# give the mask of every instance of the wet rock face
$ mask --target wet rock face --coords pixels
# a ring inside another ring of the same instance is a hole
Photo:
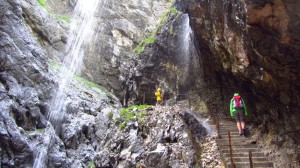
[[[87,52],[85,53],[83,73],[84,75],[93,81],[113,90],[121,99],[122,95],[123,89],[121,84],[131,78],[128,74],[134,63],[136,55],[133,50],[137,44],[154,31],[163,13],[166,9],[169,3],[167,1],[151,0],[140,1],[132,0],[128,1],[112,0],[104,0],[99,6],[98,13],[96,14],[98,22],[94,34],[95,44],[87,49]]]
[[[273,0],[257,1],[253,0],[239,1],[213,0],[192,0],[188,1],[176,1],[175,7],[188,14],[190,19],[190,24],[194,32],[196,39],[193,43],[198,53],[193,61],[197,64],[184,82],[180,81],[184,68],[180,64],[185,62],[178,59],[178,49],[182,44],[178,44],[176,37],[183,23],[180,16],[170,17],[167,23],[158,32],[154,44],[149,45],[139,57],[141,62],[138,67],[144,76],[139,84],[140,92],[152,95],[156,85],[160,84],[163,88],[171,90],[173,96],[185,90],[195,90],[207,104],[210,111],[214,111],[228,115],[228,105],[234,92],[240,92],[250,110],[250,120],[259,126],[263,133],[275,132],[282,136],[289,135],[286,141],[292,141],[298,144],[297,137],[298,120],[300,119],[299,98],[299,74],[300,70],[299,43],[299,14],[297,10],[300,6],[300,2],[292,1]],[[192,85],[188,82],[192,79]],[[191,75],[194,73],[199,75]]]
[[[203,76],[207,84],[219,92],[209,93],[217,98],[222,98],[224,108],[217,110],[228,115],[228,111],[227,107],[233,92],[238,91],[244,98],[250,111],[251,121],[260,126],[261,132],[266,133],[275,132],[281,136],[286,137],[285,141],[292,141],[299,145],[299,142],[293,137],[299,137],[295,131],[300,125],[295,121],[300,119],[299,112],[299,71],[299,64],[300,60],[299,53],[300,48],[299,42],[300,34],[299,18],[300,16],[297,10],[300,6],[298,1],[267,0],[261,1],[252,0],[240,1],[232,1],[218,0],[208,1],[193,0],[186,2],[178,1],[177,6],[183,11],[187,12],[191,20],[191,25],[195,33],[197,40],[197,46],[201,53]],[[292,153],[291,157],[295,157]]]
[[[198,138],[199,139],[203,138],[207,135],[207,131],[205,127],[202,124],[202,123],[197,120],[197,118],[192,115],[193,114],[187,111],[183,111],[181,114],[181,116],[185,122],[189,127],[192,132],[192,134]]]
[[[220,84],[233,89],[223,89],[223,92],[231,95],[232,90],[239,90],[249,103],[252,112],[256,116],[267,115],[273,120],[277,120],[278,116],[285,118],[289,116],[300,118],[296,111],[299,111],[299,70],[299,20],[299,15],[294,9],[299,7],[299,2],[290,2],[278,0],[268,1],[253,1],[249,0],[244,2],[238,1],[233,2],[217,0],[215,1],[191,1],[185,9],[189,13],[191,20],[191,24],[195,32],[201,53],[203,54],[202,59],[210,64],[203,64],[204,76],[210,76],[213,78],[218,78]],[[285,106],[291,107],[293,110],[285,110]],[[294,121],[290,121],[287,125],[295,125]],[[257,120],[264,120],[260,116]],[[263,111],[268,111],[267,114]]]
[[[139,56],[139,60],[136,69],[142,74],[142,78],[138,78],[139,100],[143,99],[142,95],[146,94],[146,103],[154,103],[154,93],[157,86],[163,87],[163,92],[167,94],[169,98],[173,98],[180,94],[185,94],[190,90],[197,88],[197,83],[201,83],[200,78],[202,75],[201,70],[199,67],[201,63],[199,59],[199,51],[194,47],[195,37],[190,27],[188,15],[178,11],[174,14],[169,13],[170,20],[159,30],[155,38],[155,42],[147,46],[143,52]]]
[[[0,15],[1,19],[0,30],[0,98],[0,119],[1,131],[0,135],[1,143],[1,165],[4,167],[8,167],[31,166],[34,158],[34,151],[24,130],[30,131],[36,129],[45,128],[46,124],[45,118],[43,115],[47,110],[47,104],[51,96],[51,89],[53,86],[53,82],[47,73],[47,64],[45,54],[36,41],[32,37],[30,30],[22,25],[23,21],[24,12],[19,1],[12,1],[0,1]]]

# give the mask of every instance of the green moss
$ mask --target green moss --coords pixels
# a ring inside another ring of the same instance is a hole
[[[111,120],[113,119],[113,111],[110,111],[108,114],[108,119]]]
[[[87,167],[88,168],[95,168],[96,167],[94,162],[93,161],[89,161]]]
[[[56,68],[61,68],[59,67],[63,66],[54,60],[50,59],[48,61],[51,68],[55,69]]]
[[[179,12],[175,7],[171,7],[170,9],[170,13],[173,15],[180,13]]]
[[[90,81],[78,75],[74,75],[74,79],[80,82],[85,86],[89,88],[97,88],[101,90],[103,92],[107,92],[105,89],[96,83]]]
[[[61,15],[55,14],[49,6],[47,5],[46,0],[37,0],[38,4],[39,4],[43,7],[53,16],[58,20],[70,23],[71,20],[70,17]]]
[[[170,0],[169,3],[167,11],[164,12],[161,17],[159,22],[156,26],[156,27],[152,33],[151,33],[149,37],[147,37],[140,42],[133,50],[136,54],[140,54],[144,49],[144,48],[147,44],[154,43],[155,39],[155,35],[157,32],[164,24],[167,20],[169,16],[176,15],[179,13],[177,9],[175,7],[171,7],[173,6],[173,2],[174,1]]]
[[[25,132],[24,130],[25,134],[30,134],[35,132],[38,133],[42,133],[46,130],[44,129],[37,129],[35,130],[31,131],[25,130]]]
[[[148,113],[145,111],[141,111],[136,114],[136,115],[138,119],[138,123],[141,124],[143,122],[144,118],[144,116]]]
[[[123,129],[124,128],[126,127],[126,122],[136,117],[138,123],[142,123],[145,115],[147,114],[145,110],[134,112],[133,109],[140,109],[138,110],[144,109],[150,106],[148,105],[135,105],[125,108],[121,108],[120,111],[120,118],[115,119],[121,124],[118,124],[119,127]]]
[[[88,80],[80,76],[75,74],[73,77],[76,81],[78,81],[86,87],[91,89],[92,88],[97,88],[101,90],[103,92],[107,94],[107,96],[111,99],[115,99],[113,98],[114,96],[104,88],[102,87],[98,84]],[[64,71],[68,71],[63,65],[51,59],[48,60],[48,61],[50,68],[55,69],[60,69]],[[113,105],[113,100],[112,103]]]
[[[154,43],[154,34],[153,34],[149,37],[144,39],[134,48],[134,52],[138,54],[139,54],[143,51],[146,44],[150,43]]]
[[[123,120],[125,122],[133,118],[134,117],[134,113],[129,111],[127,108],[121,108],[120,112],[120,116]]]
[[[126,123],[122,123],[117,126],[120,127],[122,129],[124,129],[126,127]]]
[[[132,109],[136,108],[139,109],[143,109],[149,107],[149,105],[145,104],[141,105],[133,105],[126,108],[128,109]]]
[[[71,22],[71,18],[69,16],[65,16],[61,15],[53,14],[57,20],[59,20],[69,23]]]
[[[46,4],[45,0],[37,0],[37,1],[41,6],[45,7],[46,5]]]

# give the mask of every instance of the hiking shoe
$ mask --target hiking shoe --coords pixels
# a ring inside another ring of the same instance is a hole
[[[243,128],[240,134],[240,136],[244,135],[244,130]]]

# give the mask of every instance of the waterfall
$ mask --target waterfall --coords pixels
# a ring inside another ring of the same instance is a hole
[[[75,72],[80,72],[84,54],[84,48],[89,45],[92,41],[93,33],[96,21],[94,16],[97,10],[99,4],[101,0],[78,0],[73,12],[71,25],[67,45],[65,51],[66,55],[63,61],[63,68],[61,70],[60,76],[58,80],[58,88],[55,92],[55,95],[51,102],[50,111],[47,117],[51,122],[55,130],[59,127],[64,117],[66,110],[65,105],[69,102],[68,98],[65,93],[67,86],[72,79]],[[47,127],[44,134],[43,139],[42,145],[37,145],[36,147],[37,153],[34,162],[33,168],[47,167],[47,160],[48,150],[50,146],[54,143],[56,137],[55,133],[51,127],[50,123],[48,121]]]
[[[178,88],[179,92],[184,92],[188,91],[193,84],[194,83],[202,76],[202,74],[197,72],[202,69],[199,68],[199,56],[198,51],[195,46],[194,41],[195,36],[193,31],[190,25],[190,20],[188,14],[183,14],[181,17],[181,22],[178,34],[177,41],[178,41],[177,54],[178,54],[177,59],[179,63],[180,69],[181,71],[178,77],[180,84],[179,82]]]
[[[188,14],[183,14],[183,18],[182,25],[180,32],[179,39],[179,49],[180,59],[183,66],[183,77],[184,81],[187,79],[191,71],[190,69],[192,68],[192,61],[198,60],[197,59],[197,51],[194,44],[194,35],[193,31],[190,26],[190,22]]]
[[[78,0],[75,8],[73,13],[71,26],[68,40],[66,48],[66,52],[67,54],[64,60],[64,66],[67,68],[63,68],[59,80],[59,87],[57,91],[56,90],[56,95],[51,102],[50,113],[48,114],[48,118],[55,126],[59,125],[65,113],[65,106],[67,98],[64,93],[67,85],[72,78],[75,72],[80,72],[81,66],[83,60],[84,52],[84,45],[88,45],[91,40],[92,35],[95,24],[95,19],[94,14],[98,6],[99,0],[91,0],[87,1],[83,0]]]
[[[208,123],[209,119],[208,118],[206,119],[202,117],[197,113],[190,111],[190,112],[195,119],[196,117],[196,119],[198,122],[199,123],[205,128],[208,134],[212,135],[216,135],[216,130]]]

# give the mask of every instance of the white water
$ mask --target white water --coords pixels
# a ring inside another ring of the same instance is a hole
[[[65,114],[65,106],[69,98],[64,93],[69,83],[72,79],[75,72],[80,72],[84,54],[84,49],[90,44],[92,44],[94,28],[95,26],[95,14],[97,10],[99,4],[102,0],[78,0],[71,19],[72,20],[66,48],[66,56],[63,62],[65,68],[62,68],[60,76],[58,80],[59,84],[58,88],[55,92],[55,96],[52,100],[48,116],[48,120],[51,121],[52,125],[56,130],[60,125],[62,120]],[[33,167],[35,168],[39,168],[47,166],[46,163],[48,159],[47,156],[49,147],[54,141],[56,135],[54,131],[49,130],[51,126],[50,122],[48,122],[47,127],[44,134],[42,146],[36,147],[38,151],[36,155]]]
[[[209,119],[208,118],[206,119],[197,114],[194,114],[196,113],[190,111],[190,115],[191,113],[194,117],[195,118],[197,119],[198,123],[200,123],[206,130],[209,135],[215,135],[217,134],[215,129],[208,123]]]
[[[179,41],[180,43],[178,50],[179,49],[180,58],[184,67],[182,79],[183,77],[184,81],[189,76],[191,67],[192,68],[197,68],[192,66],[198,65],[198,63],[194,64],[191,62],[198,60],[197,57],[197,52],[195,46],[193,42],[194,35],[193,31],[190,26],[190,22],[188,14],[183,14],[183,18],[182,27],[180,31]]]
[[[53,99],[51,103],[50,114],[49,112],[48,118],[55,126],[60,124],[60,120],[64,115],[65,110],[64,110],[66,98],[64,92],[68,83],[71,81],[73,76],[75,72],[80,72],[81,66],[83,60],[84,52],[84,46],[86,46],[92,42],[93,32],[95,24],[95,19],[94,15],[98,6],[99,0],[78,0],[77,4],[74,10],[72,20],[71,27],[67,44],[66,51],[67,54],[64,60],[64,66],[67,68],[62,70],[59,82],[59,87],[57,91],[56,90],[56,95]]]

